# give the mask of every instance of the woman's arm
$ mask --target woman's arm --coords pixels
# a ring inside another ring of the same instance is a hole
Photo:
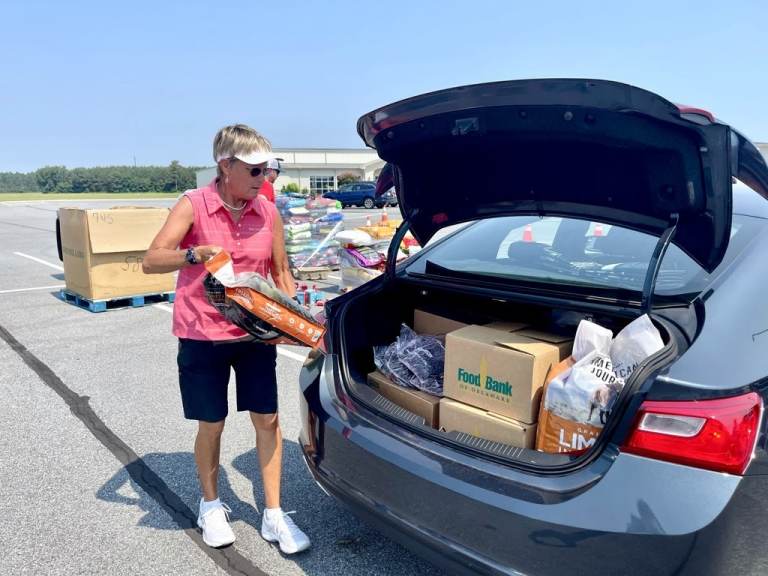
[[[165,223],[152,242],[143,259],[142,268],[145,274],[156,274],[172,272],[189,265],[186,259],[186,250],[177,249],[180,243],[194,222],[194,211],[191,201],[183,196],[172,209]],[[206,260],[219,251],[220,247],[210,246],[199,246],[195,248],[196,259],[201,262]]]
[[[294,297],[296,293],[295,286],[295,282],[292,276],[288,259],[285,247],[283,223],[279,215],[275,213],[273,229],[272,256],[271,275],[278,289],[290,296]]]

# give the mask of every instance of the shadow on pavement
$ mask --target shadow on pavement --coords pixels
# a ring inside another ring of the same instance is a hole
[[[171,530],[195,528],[200,495],[194,456],[190,451],[170,453],[150,453],[124,467],[97,491],[96,495],[100,500],[139,507],[147,513],[138,521],[139,526]],[[219,479],[219,498],[232,509],[231,520],[244,520],[257,529],[261,526],[259,516],[253,506],[239,499],[231,488],[226,469],[221,467]],[[149,491],[153,492],[155,497],[149,495]]]
[[[359,520],[347,509],[319,489],[305,467],[299,444],[284,439],[281,502],[284,510],[298,512],[293,517],[298,526],[307,533],[313,544],[308,551],[285,558],[296,563],[307,575],[358,574],[438,575],[440,571],[416,557]],[[200,495],[194,456],[191,452],[150,453],[124,467],[104,484],[95,494],[103,501],[137,507],[146,513],[136,525],[160,530],[182,530],[195,529]],[[240,499],[232,489],[230,478],[233,473],[242,474],[252,486],[253,501],[263,508],[264,497],[256,448],[236,456],[231,463],[222,462],[219,479],[219,496],[232,510],[233,529],[238,533],[237,521],[241,521],[260,531],[261,516],[254,505]]]
[[[323,492],[315,483],[307,469],[298,443],[284,440],[281,503],[284,510],[297,512],[293,517],[297,525],[306,532],[312,541],[312,547],[306,552],[286,558],[295,563],[307,574],[315,575],[328,574],[388,574],[429,576],[443,574],[440,570],[417,557],[360,520],[341,504]],[[257,451],[253,449],[236,457],[232,462],[232,467],[253,483],[253,499],[261,507],[264,500]]]

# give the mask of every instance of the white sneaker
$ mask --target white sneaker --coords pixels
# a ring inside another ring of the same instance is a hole
[[[294,512],[287,513],[280,511],[279,515],[268,515],[265,510],[262,516],[261,534],[264,539],[270,542],[278,542],[280,550],[286,554],[293,554],[307,549],[310,545],[310,541],[306,534],[298,528],[288,514],[293,514]]]
[[[231,510],[225,503],[208,510],[204,513],[202,511],[203,500],[201,499],[199,516],[197,522],[198,526],[202,529],[202,537],[204,542],[209,546],[216,548],[225,546],[231,544],[236,540],[235,535],[230,526],[228,520],[228,516]]]

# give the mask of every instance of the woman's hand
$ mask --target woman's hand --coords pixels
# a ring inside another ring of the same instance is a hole
[[[222,251],[222,247],[214,245],[205,245],[201,246],[198,246],[194,248],[196,260],[199,262],[204,263],[213,257],[217,254]]]

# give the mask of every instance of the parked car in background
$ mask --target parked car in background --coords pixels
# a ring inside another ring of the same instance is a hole
[[[344,207],[351,206],[361,206],[370,209],[375,207],[381,208],[393,200],[397,202],[393,194],[386,196],[376,197],[376,182],[371,182],[363,181],[345,184],[341,186],[335,191],[325,193],[322,197],[339,201]]]
[[[768,421],[763,417],[768,396],[768,168],[758,149],[741,134],[704,111],[679,106],[640,88],[601,80],[550,79],[503,82],[449,89],[404,100],[366,114],[357,123],[362,140],[393,166],[404,221],[393,240],[385,273],[326,304],[325,351],[312,351],[301,372],[302,451],[317,484],[383,532],[440,565],[458,573],[570,576],[588,574],[661,575],[767,574]],[[421,416],[385,398],[365,380],[374,369],[374,347],[393,343],[403,324],[413,325],[416,309],[462,323],[513,322],[572,335],[583,318],[617,331],[647,313],[663,338],[663,348],[638,364],[624,384],[596,441],[570,453],[552,453],[429,426]],[[425,249],[396,265],[396,249],[408,229]],[[439,229],[468,221],[465,227],[428,245]],[[466,166],[482,166],[468,187],[459,175]]]

